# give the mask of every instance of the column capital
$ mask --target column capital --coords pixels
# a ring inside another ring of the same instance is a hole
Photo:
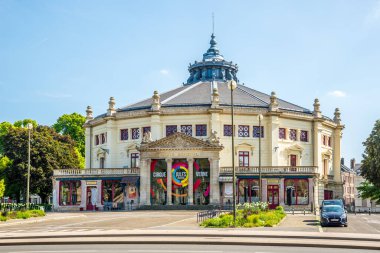
[[[172,163],[173,161],[173,159],[171,158],[167,158],[165,159],[167,163]]]
[[[189,164],[194,162],[194,158],[186,158],[186,159]]]

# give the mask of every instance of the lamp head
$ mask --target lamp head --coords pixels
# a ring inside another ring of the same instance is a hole
[[[28,123],[26,126],[28,130],[29,128],[29,130],[33,129],[33,124],[32,123]]]
[[[229,89],[232,90],[236,89],[237,85],[236,81],[235,80],[231,80],[227,82],[228,86]]]

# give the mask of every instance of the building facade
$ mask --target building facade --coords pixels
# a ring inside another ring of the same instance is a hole
[[[342,198],[342,180],[340,172],[340,148],[343,127],[338,107],[332,119],[322,115],[318,98],[314,102],[312,111],[277,98],[274,92],[268,95],[241,84],[237,78],[238,66],[224,59],[216,46],[215,36],[212,35],[209,48],[201,61],[189,65],[190,76],[182,86],[161,94],[154,90],[152,97],[136,103],[116,109],[114,98],[110,98],[107,112],[94,118],[91,106],[87,108],[86,135],[86,169],[61,169],[54,172],[53,200],[55,208],[76,210],[109,209],[123,209],[133,205],[147,206],[158,205],[223,205],[232,203],[232,173],[232,159],[235,159],[237,202],[267,201],[272,209],[278,205],[295,208],[313,210],[326,198]],[[232,107],[231,96],[234,100],[234,125],[231,121]],[[228,83],[238,82],[236,89],[230,91]],[[235,138],[234,151],[232,155],[232,134]],[[259,171],[261,171],[261,191],[259,191]],[[262,114],[262,121],[257,116]]]

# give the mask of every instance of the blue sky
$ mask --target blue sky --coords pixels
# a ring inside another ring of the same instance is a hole
[[[106,111],[109,97],[114,96],[118,107],[149,97],[155,89],[161,92],[180,86],[188,78],[187,67],[189,63],[199,59],[207,49],[212,28],[211,13],[215,12],[215,31],[219,49],[227,60],[231,60],[239,65],[238,79],[248,86],[267,93],[275,91],[280,98],[311,109],[314,98],[319,97],[323,114],[332,118],[335,107],[341,108],[343,122],[346,126],[343,136],[343,155],[347,160],[353,157],[359,160],[363,151],[362,143],[369,134],[376,119],[380,117],[380,0],[268,1],[173,1],[89,1],[42,1],[16,1],[0,0],[0,90],[1,96],[0,121],[14,121],[26,118],[33,118],[41,124],[52,125],[61,114],[76,112],[84,113],[86,106],[91,104],[96,115]]]

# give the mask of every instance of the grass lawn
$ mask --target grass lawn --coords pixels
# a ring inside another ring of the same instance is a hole
[[[200,225],[204,227],[222,228],[237,227],[271,227],[278,224],[286,215],[281,205],[274,210],[268,210],[266,206],[261,207],[257,207],[257,205],[261,205],[255,203],[251,204],[247,203],[248,204],[244,204],[242,209],[238,209],[236,213],[236,223],[234,227],[233,220],[233,214],[229,213],[223,214],[218,217],[209,219],[204,221]]]
[[[27,219],[33,217],[38,217],[45,216],[45,212],[41,210],[27,210],[23,211],[2,211],[0,215],[0,221],[5,221],[9,219]]]

